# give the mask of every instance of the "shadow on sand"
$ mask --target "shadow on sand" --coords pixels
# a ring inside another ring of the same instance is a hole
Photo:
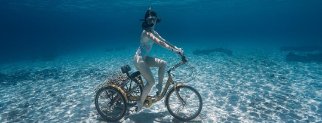
[[[317,62],[321,63],[322,61],[322,47],[318,46],[299,46],[295,47],[282,47],[281,46],[280,51],[287,52],[289,53],[285,56],[285,60],[288,62],[301,62],[306,63],[313,62]]]
[[[132,121],[136,123],[149,123],[158,122],[162,123],[166,122],[179,123],[183,123],[183,122],[179,120],[174,118],[166,111],[164,112],[158,112],[160,113],[152,112],[139,112],[141,113],[132,114],[125,118],[131,119],[129,120]],[[189,123],[192,122],[190,123],[202,122],[200,121],[192,120],[190,121],[189,122]],[[168,120],[170,119],[166,118],[170,116],[171,117],[171,121],[170,121]]]
[[[161,112],[157,113],[151,112],[139,112],[141,113],[137,113],[129,115],[130,116],[126,117],[132,121],[139,123],[143,122],[146,123],[161,122],[167,122],[162,119],[167,116],[168,115],[170,115],[166,112]]]
[[[280,51],[291,52],[309,52],[322,51],[322,47],[316,46],[299,46],[295,47],[287,46],[289,47],[283,46],[285,47],[281,47],[280,50]]]
[[[292,52],[291,52],[287,54],[286,57],[286,61],[293,62],[291,61],[296,62],[317,62],[322,63],[322,53],[309,53],[302,55],[296,54]]]

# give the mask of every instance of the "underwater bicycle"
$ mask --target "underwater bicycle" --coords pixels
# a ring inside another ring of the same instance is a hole
[[[120,82],[113,82],[109,83],[105,86],[101,87],[96,93],[95,98],[95,106],[98,112],[102,118],[110,122],[120,121],[125,115],[128,110],[136,105],[136,101],[140,100],[140,96],[141,96],[144,85],[139,70],[129,75],[129,71],[131,70],[130,66],[126,65],[120,68],[123,74],[126,73],[127,77]],[[187,61],[184,55],[181,55],[181,59],[182,61],[176,64],[167,71],[168,77],[166,84],[160,94],[156,94],[156,96],[147,96],[143,106],[147,108],[151,107],[153,104],[161,100],[166,95],[165,104],[170,114],[175,118],[182,121],[187,121],[191,120],[195,118],[200,114],[202,107],[202,100],[201,96],[197,90],[190,86],[175,82],[172,77],[171,71],[175,70],[178,67],[186,63]],[[171,84],[172,88],[168,91]]]

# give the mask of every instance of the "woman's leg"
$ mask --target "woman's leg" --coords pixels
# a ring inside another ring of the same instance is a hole
[[[159,67],[158,72],[158,86],[157,84],[158,93],[161,92],[162,88],[163,80],[165,72],[166,66],[166,62],[164,60],[152,57],[147,57],[146,56],[145,61],[149,67]]]
[[[142,58],[141,56],[135,56],[135,60],[134,64],[137,69],[141,72],[142,76],[146,79],[147,83],[144,87],[143,90],[140,100],[141,105],[143,104],[151,89],[155,82],[154,77],[153,79],[153,75],[149,67],[146,63]]]

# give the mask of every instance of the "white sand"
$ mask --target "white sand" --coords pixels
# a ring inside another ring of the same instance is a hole
[[[312,63],[286,63],[283,58],[285,54],[274,49],[269,51],[257,49],[237,49],[233,50],[233,56],[228,56],[221,53],[214,53],[204,56],[196,56],[192,54],[192,46],[186,53],[191,65],[195,67],[195,79],[185,83],[194,87],[201,93],[203,100],[203,108],[201,114],[192,121],[201,122],[233,122],[237,121],[242,122],[285,122],[289,121],[298,122],[322,122],[322,103],[321,91],[322,69],[322,64]],[[94,90],[109,74],[119,70],[122,65],[129,64],[132,68],[132,72],[135,69],[132,63],[132,56],[135,49],[125,50],[107,52],[98,52],[96,51],[77,54],[69,54],[59,57],[53,61],[44,62],[40,61],[32,62],[28,61],[3,65],[1,67],[1,72],[8,74],[24,70],[26,74],[30,77],[25,80],[20,80],[14,85],[1,86],[0,89],[0,122],[77,122],[81,121],[90,122],[103,122],[97,113],[94,104]],[[123,119],[123,122],[178,122],[168,113],[163,100],[142,112],[130,115]],[[163,53],[156,49],[156,54],[167,61],[169,66],[175,64],[179,59],[174,55],[169,52]],[[190,71],[187,67],[183,67],[174,72],[177,80],[184,80],[185,76],[189,75]],[[153,72],[156,75],[157,70],[153,68]]]

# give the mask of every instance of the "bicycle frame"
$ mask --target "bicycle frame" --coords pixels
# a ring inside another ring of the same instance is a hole
[[[170,86],[170,85],[174,85],[177,86],[177,83],[175,81],[174,82],[171,74],[171,70],[172,71],[178,67],[184,64],[184,62],[181,62],[175,65],[175,66],[171,68],[167,71],[168,75],[168,78],[165,86],[162,91],[160,95],[157,95],[157,100],[161,100],[166,94],[166,93],[168,90]]]
[[[172,88],[176,89],[177,86],[182,84],[178,84],[174,82],[176,81],[173,81],[173,78],[171,74],[171,71],[175,70],[176,68],[186,63],[187,61],[185,57],[185,56],[182,55],[182,61],[178,63],[171,68],[167,71],[168,77],[165,87],[163,88],[160,94],[152,97],[153,96],[147,96],[146,101],[148,101],[148,104],[144,103],[145,107],[149,107],[154,103],[160,101],[167,93],[169,89],[170,85],[175,85]],[[131,96],[130,95],[129,100],[136,101],[140,99],[140,96]],[[139,77],[135,77],[136,81],[138,81],[139,84],[143,85],[143,81],[141,77],[142,76],[137,76]],[[179,98],[182,102],[182,98],[180,97]]]
[[[171,71],[175,70],[176,68],[186,63],[185,57],[183,55],[182,62],[180,62],[175,65],[167,71],[168,74],[168,78],[165,86],[159,95],[157,95],[154,97],[149,96],[145,99],[149,102],[146,104],[145,103],[145,107],[149,107],[154,103],[160,101],[166,94],[167,93],[170,86],[171,85],[175,85],[172,88],[176,89],[177,86],[182,84],[177,84],[174,80],[173,82],[173,78],[171,74]],[[181,99],[179,100],[185,103],[179,95],[177,94],[179,99]]]

